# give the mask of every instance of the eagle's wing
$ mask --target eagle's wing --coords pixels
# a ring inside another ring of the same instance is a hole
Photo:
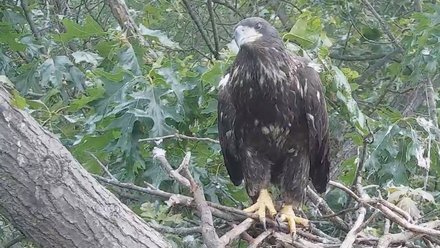
[[[230,76],[227,73],[222,79],[219,84],[218,105],[218,121],[219,139],[222,152],[225,164],[229,175],[232,182],[236,185],[240,185],[243,179],[243,175],[241,165],[239,161],[238,156],[235,136],[233,128],[236,112],[231,100],[231,96],[226,85],[228,82]]]
[[[309,61],[304,61],[305,66],[298,68],[298,74],[304,93],[304,105],[308,127],[309,135],[310,170],[310,176],[315,189],[320,193],[325,192],[329,177],[329,170],[330,166],[329,157],[328,128],[328,116],[321,82],[317,71],[309,66]]]

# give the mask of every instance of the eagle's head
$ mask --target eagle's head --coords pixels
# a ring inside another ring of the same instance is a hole
[[[235,27],[234,34],[234,38],[239,48],[241,48],[245,46],[250,47],[257,45],[284,46],[283,45],[282,41],[276,29],[264,19],[259,17],[252,17],[241,20]]]

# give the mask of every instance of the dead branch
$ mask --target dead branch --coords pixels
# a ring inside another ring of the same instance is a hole
[[[378,242],[377,247],[378,248],[387,248],[390,244],[397,243],[403,243],[408,241],[419,235],[420,235],[420,233],[409,231],[404,231],[404,232],[393,234],[387,234],[381,237]],[[440,227],[440,220],[429,222],[422,224],[421,225],[421,226],[432,229]]]
[[[307,196],[316,206],[316,207],[320,209],[324,214],[331,215],[330,220],[343,230],[348,231],[349,229],[348,224],[343,221],[340,217],[335,215],[334,211],[330,208],[323,198],[322,198],[314,191],[308,186],[307,191]]]
[[[258,248],[261,243],[268,237],[273,233],[273,230],[266,230],[257,237],[249,244],[248,248]]]
[[[152,222],[149,223],[151,227],[160,232],[171,233],[179,235],[186,235],[196,233],[201,233],[202,231],[200,226],[192,227],[171,227],[162,225]]]
[[[160,163],[163,169],[167,172],[169,176],[177,181],[181,184],[188,188],[192,188],[189,180],[183,176],[176,170],[173,169],[166,158],[166,151],[160,148],[156,147],[153,150],[153,158],[158,160]]]
[[[171,166],[166,158],[166,151],[160,148],[156,147],[153,150],[153,158],[159,160],[163,168],[167,171],[169,176],[177,180],[181,184],[189,188],[193,194],[194,203],[200,215],[201,221],[201,230],[203,239],[205,244],[209,247],[223,247],[223,246],[216,232],[214,227],[212,214],[204,195],[203,189],[194,179],[189,171],[189,166],[191,154],[190,152],[187,152],[178,170],[174,170]]]
[[[253,225],[254,221],[253,219],[249,218],[247,218],[238,225],[237,225],[232,229],[223,235],[220,239],[221,244],[224,246],[225,246],[237,238],[244,232],[247,230]]]
[[[177,133],[173,134],[164,136],[156,137],[149,138],[139,139],[139,142],[145,142],[154,141],[159,143],[163,140],[168,139],[181,139],[197,141],[201,141],[214,143],[218,144],[219,142],[219,141],[214,139],[203,137],[199,137],[189,136],[182,134]]]

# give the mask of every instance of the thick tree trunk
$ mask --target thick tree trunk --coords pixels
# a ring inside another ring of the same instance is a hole
[[[19,230],[28,237],[43,247],[77,247],[81,248],[96,247],[166,247],[170,246],[161,234],[150,227],[112,194],[99,184],[91,175],[87,173],[55,136],[42,128],[30,115],[11,106],[8,93],[0,82],[0,209],[4,215],[10,219]]]

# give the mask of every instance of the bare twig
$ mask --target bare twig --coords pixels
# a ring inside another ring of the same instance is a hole
[[[88,154],[92,156],[104,171],[112,180],[118,181],[110,172],[107,167],[107,166],[104,165],[94,154],[89,151],[87,151]]]
[[[166,151],[160,148],[156,147],[153,150],[153,158],[158,160],[162,166],[166,171],[170,177],[176,180],[181,184],[189,188],[191,187],[190,181],[179,173],[178,171],[173,169],[171,165],[169,163],[165,156],[166,155]]]
[[[201,221],[202,235],[204,243],[207,247],[222,247],[222,244],[218,236],[214,227],[212,214],[208,204],[205,198],[203,188],[195,181],[190,172],[188,167],[190,159],[191,154],[192,153],[188,152],[183,160],[188,162],[182,166],[182,172],[189,181],[190,183],[190,188],[193,194],[194,198],[194,202],[199,213],[200,213]]]
[[[234,12],[234,13],[242,18],[244,18],[244,15],[238,11],[238,9],[231,5],[229,2],[225,1],[216,0],[212,0],[212,2],[217,4],[225,6],[227,8],[228,8]]]
[[[150,222],[149,225],[155,229],[160,232],[171,233],[179,235],[186,235],[196,233],[201,233],[201,231],[202,231],[200,226],[192,227],[170,227],[162,225],[152,222]]]
[[[166,139],[183,139],[197,141],[201,141],[214,143],[218,144],[220,142],[217,140],[205,137],[199,137],[189,136],[182,134],[177,133],[173,134],[164,136],[148,138],[143,139],[139,139],[139,142],[158,141],[160,141]]]
[[[253,225],[254,221],[253,219],[249,218],[247,218],[238,225],[237,225],[232,229],[223,235],[220,239],[221,244],[224,246],[225,246],[237,238],[244,232],[247,230]]]
[[[345,61],[364,61],[377,60],[382,58],[386,56],[386,54],[379,54],[365,55],[357,56],[353,55],[349,55],[334,53],[330,53],[329,57],[333,59]]]
[[[361,227],[365,217],[366,213],[366,208],[363,206],[359,208],[358,212],[358,216],[355,222],[350,230],[346,236],[343,242],[340,247],[343,248],[351,248],[356,239],[357,235],[361,230],[360,227]]]
[[[273,233],[273,230],[266,230],[257,237],[249,244],[248,248],[258,248],[261,243],[268,237]]]
[[[389,246],[390,244],[395,243],[403,243],[419,235],[420,235],[420,233],[409,231],[399,233],[395,234],[387,234],[381,237],[378,242],[377,247],[378,248],[385,248]],[[428,222],[421,225],[423,227],[432,229],[440,227],[440,220],[429,222]]]
[[[422,226],[424,225],[419,225],[413,224],[409,222],[395,213],[391,210],[383,205],[379,204],[377,206],[380,211],[388,218],[392,221],[409,230],[416,233],[429,235],[434,236],[438,238],[440,238],[440,230],[436,230],[432,228],[426,227]]]
[[[307,195],[310,200],[323,212],[326,214],[332,215],[336,214],[334,212],[322,198],[315,192],[309,187],[307,189]],[[333,216],[335,217],[330,217],[330,220],[334,223],[340,228],[347,231],[349,230],[348,224],[343,221],[339,216]]]
[[[347,187],[342,184],[338,182],[333,181],[329,181],[329,185],[336,187],[344,191],[345,192],[357,201],[360,202],[362,202],[362,199],[355,193]]]

